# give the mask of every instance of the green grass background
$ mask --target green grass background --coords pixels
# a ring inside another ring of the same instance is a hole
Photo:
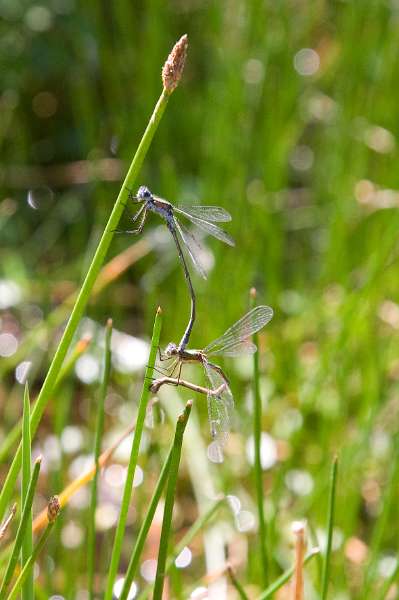
[[[202,347],[243,314],[249,306],[249,287],[256,285],[259,303],[271,304],[276,315],[261,339],[262,392],[264,401],[263,429],[279,440],[281,459],[264,477],[269,511],[273,516],[270,544],[277,556],[291,556],[283,529],[292,519],[307,518],[312,530],[325,527],[330,466],[334,452],[340,456],[336,520],[343,541],[333,556],[333,598],[364,598],[363,576],[368,564],[357,565],[349,559],[348,540],[357,536],[367,545],[372,562],[397,553],[397,524],[398,436],[398,305],[398,275],[398,109],[397,104],[399,4],[393,0],[370,0],[362,2],[242,1],[216,3],[192,0],[102,3],[55,0],[37,5],[25,1],[0,1],[0,156],[0,277],[15,280],[23,290],[23,302],[1,314],[1,327],[12,325],[21,338],[30,329],[26,307],[36,305],[47,315],[65,290],[81,281],[119,189],[120,181],[106,182],[101,175],[87,183],[58,180],[53,167],[102,158],[119,158],[123,175],[160,91],[160,68],[176,38],[187,32],[190,44],[183,82],[172,98],[144,165],[139,181],[173,202],[219,204],[231,212],[234,221],[226,226],[237,242],[234,249],[209,239],[215,263],[206,282],[195,278],[199,316],[192,335],[192,345]],[[103,324],[110,315],[117,329],[148,338],[156,305],[164,308],[163,344],[180,338],[188,313],[187,291],[177,259],[160,268],[162,254],[153,251],[108,289],[88,309],[89,316]],[[249,388],[250,370],[226,361],[238,407],[233,437],[242,453],[251,431]],[[0,390],[3,434],[8,431],[22,412],[22,386],[15,386],[13,372],[4,375]],[[70,421],[89,428],[90,416],[73,404],[96,394],[71,376],[59,395],[72,403]],[[219,488],[231,494],[252,484],[248,468],[235,469],[227,464],[215,476]],[[287,489],[285,474],[295,469],[309,473],[313,479],[313,490],[302,497]],[[303,48],[316,50],[321,67],[311,76],[300,75],[294,65],[295,56]],[[241,579],[256,586],[260,582],[255,559],[250,557]],[[64,552],[60,550],[60,577],[53,590],[73,598],[63,575]],[[137,240],[126,236],[115,236],[110,257]],[[51,344],[30,388],[37,391],[52,351]],[[131,384],[127,377],[112,382],[126,403]],[[28,190],[35,189],[40,210],[33,210],[26,201]],[[55,404],[38,435],[50,430]],[[83,568],[75,555],[78,590]],[[55,492],[48,480],[41,484],[48,494]],[[374,585],[379,590],[384,578],[377,573]],[[152,215],[146,231],[160,224]],[[203,435],[209,436],[204,418]]]

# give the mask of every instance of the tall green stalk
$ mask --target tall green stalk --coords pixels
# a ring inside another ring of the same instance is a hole
[[[105,336],[104,361],[102,382],[99,397],[94,449],[94,457],[96,468],[91,487],[91,497],[89,511],[89,518],[87,548],[88,564],[88,580],[89,596],[90,600],[94,600],[94,579],[96,550],[95,537],[95,515],[97,503],[97,487],[99,471],[99,459],[101,448],[101,444],[104,426],[104,407],[108,386],[111,367],[111,348],[112,320],[108,319],[106,327]]]
[[[150,354],[146,370],[137,414],[136,423],[127,473],[118,522],[115,534],[105,593],[104,600],[112,600],[113,589],[120,558],[127,517],[132,491],[134,474],[137,464],[138,456],[150,392],[149,389],[149,382],[152,378],[160,336],[161,324],[161,309],[158,308],[155,319],[152,336]]]
[[[4,600],[7,588],[12,578],[17,561],[20,554],[22,544],[31,512],[33,499],[39,474],[41,462],[41,456],[36,461],[33,469],[30,481],[17,532],[12,550],[3,579],[0,589],[0,600]]]
[[[31,415],[31,435],[34,436],[44,411],[51,396],[65,357],[75,332],[82,317],[98,274],[102,265],[128,198],[128,190],[134,187],[138,174],[167,105],[169,97],[177,85],[184,65],[179,55],[180,63],[176,65],[175,77],[170,80],[170,74],[173,74],[173,53],[178,45],[177,43],[163,69],[169,64],[167,71],[168,78],[163,75],[164,88],[156,105],[121,188],[102,236],[83,283],[60,342],[50,366]],[[22,451],[20,445],[17,451],[0,494],[0,522],[3,518],[8,504],[21,466],[21,457]],[[187,46],[187,38],[185,38],[185,50]]]
[[[335,507],[335,501],[336,485],[338,465],[338,459],[335,455],[332,465],[331,471],[330,486],[327,529],[327,542],[325,556],[323,566],[321,600],[326,600],[329,581],[330,579],[330,562],[332,545]]]
[[[254,477],[256,492],[258,514],[259,530],[260,556],[260,562],[262,570],[262,583],[265,588],[268,584],[268,563],[267,540],[267,530],[264,509],[263,478],[261,461],[262,401],[260,391],[259,351],[256,351],[253,355],[253,397],[254,401],[253,418],[254,454]],[[256,291],[253,287],[251,290],[251,305],[255,306]],[[258,337],[255,333],[254,338],[254,343],[258,348]]]
[[[127,600],[130,589],[137,570],[142,550],[157,507],[168,477],[170,468],[170,463],[173,449],[173,445],[172,445],[162,469],[157,483],[151,499],[150,504],[140,529],[125,576],[122,590],[120,595],[119,600]]]
[[[31,448],[30,425],[30,404],[28,384],[27,381],[25,385],[24,396],[23,422],[22,437],[22,473],[21,488],[22,506],[24,506],[28,496],[29,485],[31,477]],[[32,509],[30,509],[27,515],[26,528],[22,542],[21,555],[21,564],[22,568],[29,559],[33,549],[32,518]],[[22,588],[22,592],[21,596],[22,600],[34,600],[34,591],[33,572],[27,578]]]
[[[156,576],[154,585],[153,600],[161,600],[163,591],[165,575],[165,571],[172,517],[176,487],[184,432],[191,410],[192,404],[189,400],[186,405],[184,412],[178,417],[169,472],[164,511],[159,547]]]

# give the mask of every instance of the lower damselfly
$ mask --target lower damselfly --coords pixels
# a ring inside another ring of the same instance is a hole
[[[160,360],[176,359],[171,367],[170,376],[178,370],[177,379],[163,378],[163,380],[155,380],[151,386],[152,390],[158,389],[164,383],[180,385],[180,377],[183,363],[201,362],[209,384],[207,398],[209,423],[212,438],[221,450],[224,446],[228,435],[234,404],[233,396],[229,384],[229,380],[220,366],[210,361],[209,357],[220,356],[233,357],[256,352],[256,345],[250,340],[251,336],[263,328],[273,318],[273,310],[269,306],[261,305],[253,308],[234,324],[221,336],[201,350],[180,349],[178,345],[169,342]]]
[[[142,232],[147,217],[148,211],[156,213],[163,218],[174,240],[183,269],[191,299],[191,310],[189,322],[178,346],[179,350],[183,351],[187,346],[194,323],[196,314],[196,299],[188,267],[183,253],[182,244],[199,274],[206,279],[206,273],[201,263],[200,255],[201,247],[195,236],[185,228],[178,218],[184,217],[203,231],[224,242],[231,246],[235,245],[232,237],[215,224],[215,222],[227,222],[231,220],[231,215],[221,207],[200,205],[179,207],[175,206],[166,200],[152,194],[146,186],[141,186],[136,195],[129,191],[129,199],[136,203],[142,203],[141,207],[133,217],[131,221],[139,223],[137,229],[125,231],[126,233],[137,234]]]

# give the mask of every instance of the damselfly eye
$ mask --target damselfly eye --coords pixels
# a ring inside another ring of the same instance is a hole
[[[137,198],[141,199],[145,199],[151,197],[151,193],[149,189],[145,186],[140,186],[140,187],[137,194]]]

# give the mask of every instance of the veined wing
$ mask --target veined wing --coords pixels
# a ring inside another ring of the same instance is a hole
[[[237,342],[230,346],[224,348],[220,348],[210,352],[205,353],[209,356],[218,356],[235,357],[244,355],[249,354],[254,354],[257,350],[256,345],[252,343],[249,339]]]
[[[205,279],[207,278],[206,272],[201,263],[201,261],[198,255],[201,250],[201,246],[197,240],[182,224],[178,222],[177,218],[174,218],[174,222],[177,230],[182,238],[185,246],[190,257],[196,269],[201,276]]]
[[[211,367],[208,362],[204,359],[203,364],[210,386],[210,390],[217,390],[224,384],[223,390],[216,395],[208,393],[207,399],[208,407],[208,415],[212,439],[222,448],[226,444],[232,418],[234,406],[234,400],[230,389],[227,383],[220,373]]]
[[[247,313],[239,320],[235,323],[221,336],[206,346],[203,351],[207,355],[211,355],[216,353],[225,354],[239,343],[244,341],[264,327],[271,319],[273,315],[273,310],[269,306],[261,305],[254,308]]]
[[[194,224],[201,229],[207,233],[218,239],[231,246],[236,245],[233,239],[230,235],[214,224],[203,219],[188,213],[180,209],[174,209],[178,211],[177,212],[183,215],[187,218]]]
[[[189,218],[193,217],[198,218],[210,222],[228,222],[232,220],[231,215],[226,210],[222,208],[217,206],[199,205],[193,206],[182,206],[174,207],[174,210],[183,214]]]

